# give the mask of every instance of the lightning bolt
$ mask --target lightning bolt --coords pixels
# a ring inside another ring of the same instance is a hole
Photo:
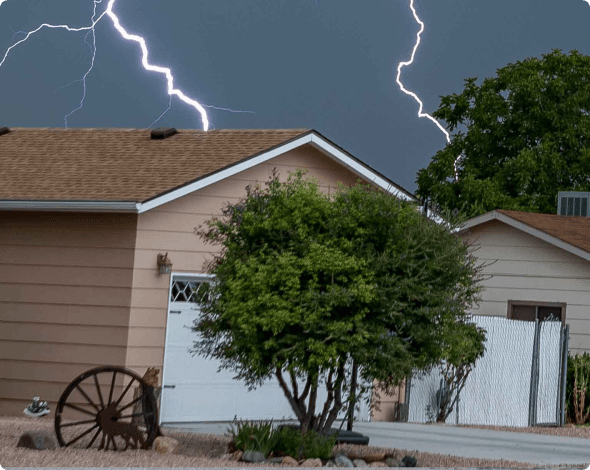
[[[451,141],[450,136],[446,129],[434,118],[430,114],[423,112],[423,103],[417,95],[411,91],[406,89],[401,81],[402,68],[413,64],[416,54],[421,42],[421,36],[425,28],[425,24],[421,20],[418,15],[414,4],[414,0],[410,0],[410,7],[415,21],[419,24],[420,28],[416,36],[416,41],[409,61],[403,61],[398,64],[396,81],[401,91],[407,95],[411,96],[419,105],[418,116],[421,118],[426,118],[433,122],[445,136],[448,145]],[[461,156],[458,156],[454,163],[455,177],[458,181],[458,174],[457,165]],[[583,0],[589,3],[590,6],[590,0]]]
[[[57,29],[64,29],[71,32],[86,31],[94,31],[95,27],[102,19],[106,15],[110,18],[115,28],[124,39],[131,41],[137,42],[140,46],[142,53],[142,65],[146,70],[163,74],[166,78],[167,82],[167,91],[170,96],[176,96],[182,101],[197,110],[200,115],[204,131],[209,130],[209,122],[206,110],[200,103],[188,97],[180,90],[174,88],[174,78],[169,68],[153,65],[148,62],[148,52],[146,41],[140,36],[128,33],[122,26],[113,9],[116,0],[109,0],[106,10],[96,19],[92,19],[92,24],[89,26],[74,28],[67,25],[55,25],[44,23],[34,30],[28,32],[23,39],[19,40],[9,47],[0,62],[0,67],[3,65],[12,49],[29,39],[30,36],[38,32],[44,28]],[[82,79],[85,85],[85,79],[92,67],[94,59],[89,70]],[[0,7],[6,0],[0,0]],[[81,108],[76,108],[73,112]],[[97,2],[94,0],[95,6]]]
[[[68,118],[77,111],[83,107],[86,95],[86,79],[89,74],[93,69],[96,55],[96,40],[95,29],[93,26],[91,30],[85,37],[84,40],[85,44],[89,44],[86,42],[88,34],[92,33],[92,54],[91,63],[88,69],[80,81],[82,82],[83,88],[82,98],[81,99],[78,107],[74,109],[64,117],[65,128],[69,127],[68,126]],[[91,19],[93,24],[96,16],[96,10],[97,4],[102,3],[103,0],[93,0],[93,15]]]

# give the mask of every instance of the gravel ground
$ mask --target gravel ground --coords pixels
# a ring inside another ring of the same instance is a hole
[[[4,467],[219,467],[256,467],[256,464],[223,460],[213,457],[224,453],[229,438],[214,435],[173,432],[165,432],[165,434],[178,440],[179,444],[178,455],[161,455],[152,451],[134,450],[119,452],[64,448],[40,451],[15,447],[20,437],[26,431],[40,430],[53,432],[53,420],[48,417],[39,419],[27,418],[0,418],[0,465]],[[343,451],[349,450],[359,454],[380,452],[393,453],[395,458],[399,460],[406,455],[415,456],[418,461],[418,466],[427,467],[536,467],[533,465],[510,461],[471,459],[410,451],[402,449],[385,449],[366,446],[357,446],[343,445],[336,448]],[[554,434],[581,437],[590,437],[590,431],[586,429],[574,429],[564,428],[569,434]],[[556,428],[535,428],[534,432],[543,429],[560,431]],[[583,431],[583,435],[572,433]]]
[[[460,425],[459,427],[484,429],[506,431],[513,432],[541,434],[569,437],[586,438],[590,438],[590,427],[577,427],[572,424],[567,424],[563,427],[553,427],[549,426],[545,427],[531,427],[525,428],[490,426],[478,426]]]

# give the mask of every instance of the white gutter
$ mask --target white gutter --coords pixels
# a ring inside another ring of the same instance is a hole
[[[93,212],[113,212],[138,213],[138,204],[134,202],[104,201],[22,201],[0,200],[0,211],[7,211],[11,210],[18,211],[50,211]]]

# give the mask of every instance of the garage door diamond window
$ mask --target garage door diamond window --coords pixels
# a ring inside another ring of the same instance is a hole
[[[196,302],[197,294],[200,288],[206,284],[206,282],[198,280],[174,280],[172,285],[170,301],[175,302]]]

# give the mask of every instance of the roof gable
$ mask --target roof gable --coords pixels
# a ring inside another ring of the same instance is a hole
[[[392,192],[402,199],[415,200],[413,195],[343,150],[315,131],[302,129],[282,130],[226,130],[206,131],[186,130],[164,140],[152,140],[148,131],[123,129],[36,129],[16,128],[10,133],[0,137],[0,166],[4,170],[0,176],[0,209],[61,210],[90,210],[144,212],[171,201],[303,145],[311,145],[349,169],[363,179]]]
[[[506,210],[495,210],[469,220],[462,226],[460,232],[464,233],[471,228],[493,220],[497,220],[587,260],[590,260],[590,217],[581,217],[563,216],[551,214],[543,214]]]

